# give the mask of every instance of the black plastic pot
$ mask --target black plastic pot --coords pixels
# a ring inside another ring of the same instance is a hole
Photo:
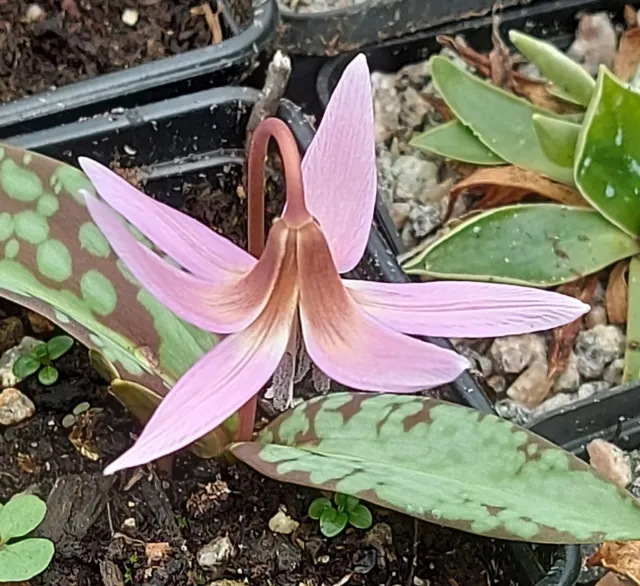
[[[224,42],[184,53],[61,87],[55,90],[16,100],[0,106],[0,139],[75,121],[81,118],[105,113],[115,108],[127,108],[213,87],[230,85],[244,80],[258,65],[260,53],[274,36],[278,20],[277,0],[254,0],[254,16],[248,19],[235,10],[234,0],[217,0],[221,13],[221,24],[225,38]]]
[[[430,0],[364,0],[357,4],[339,9],[316,13],[302,13],[292,11],[284,6],[280,7],[281,19],[278,44],[285,51],[293,54],[331,56],[365,47],[377,45],[384,41],[397,38],[439,25],[467,20],[488,14],[491,10],[493,0],[450,0],[446,2]],[[502,4],[505,8],[527,4],[527,0],[507,0]]]
[[[141,107],[116,115],[96,118],[9,138],[5,142],[26,148],[75,164],[79,155],[89,156],[108,165],[116,155],[121,167],[141,167],[140,179],[146,184],[145,189],[160,200],[173,205],[181,204],[180,186],[186,182],[199,182],[205,177],[214,186],[233,191],[240,179],[244,157],[245,128],[252,106],[258,97],[258,91],[248,88],[228,87],[209,90]],[[500,547],[512,564],[522,586],[569,586],[574,584],[580,565],[579,548],[572,546],[564,548],[542,547],[535,549],[525,544],[504,542]],[[384,205],[378,204],[365,258],[357,270],[359,277],[398,282],[409,280],[396,262],[400,241]],[[313,137],[314,130],[300,108],[287,101],[282,101],[278,114],[292,129],[302,150],[306,149]],[[491,411],[491,404],[471,377],[465,374],[452,385],[453,395],[462,403],[484,411]],[[435,341],[447,346],[446,341]]]

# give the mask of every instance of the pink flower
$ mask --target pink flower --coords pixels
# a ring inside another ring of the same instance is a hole
[[[347,68],[334,93],[318,131],[299,168],[287,167],[287,202],[282,216],[274,222],[259,260],[187,216],[145,196],[109,170],[86,158],[79,161],[105,202],[86,194],[90,213],[132,274],[160,301],[187,322],[209,331],[228,335],[186,373],[164,399],[133,447],[104,470],[108,473],[146,463],[184,447],[211,431],[255,396],[275,372],[292,336],[301,330],[306,350],[317,367],[332,379],[357,390],[409,393],[453,381],[467,366],[467,360],[457,354],[405,335],[412,334],[448,337],[493,337],[554,328],[579,318],[589,306],[560,294],[522,287],[472,282],[443,282],[392,284],[340,279],[339,274],[352,270],[362,257],[371,227],[376,191],[376,171],[373,110],[368,67],[364,56],[358,56]],[[177,269],[137,241],[113,210],[118,212],[186,270]],[[270,118],[270,127],[282,132],[283,123]]]

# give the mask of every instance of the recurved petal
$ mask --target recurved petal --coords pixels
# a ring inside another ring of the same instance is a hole
[[[346,68],[331,97],[318,130],[303,160],[302,167],[306,204],[309,211],[318,221],[328,242],[336,267],[340,273],[348,272],[356,266],[363,254],[371,228],[376,194],[376,168],[373,105],[368,65],[364,55],[358,55]]]
[[[80,156],[79,163],[102,198],[162,250],[182,266],[193,273],[213,281],[224,280],[232,276],[245,273],[255,265],[256,259],[227,239],[217,234],[196,220],[149,197],[132,186],[114,172],[93,160]]]
[[[252,270],[244,276],[236,276],[223,282],[209,282],[200,277],[192,275],[172,266],[137,241],[117,214],[106,204],[87,194],[86,199],[88,209],[93,219],[107,238],[112,247],[131,273],[150,293],[182,319],[202,329],[223,334],[235,332],[248,326],[263,311],[276,284],[285,254],[288,230],[281,224],[275,224],[270,233],[264,254]]]
[[[293,277],[279,282],[276,295],[257,320],[243,331],[225,338],[186,373],[163,400],[132,448],[127,451],[105,469],[105,474],[111,474],[119,470],[144,464],[176,451],[187,446],[214,429],[239,409],[261,389],[274,372],[286,350],[297,305],[297,288]],[[296,268],[291,264],[287,268],[290,272]]]
[[[519,286],[472,282],[438,282],[394,284],[349,280],[342,280],[354,300],[371,316],[394,330],[410,334],[446,337],[465,337],[470,338],[495,337],[527,333],[559,327],[578,318],[589,310],[589,306],[574,298],[553,292]]]
[[[313,362],[330,378],[355,389],[385,392],[413,392],[453,381],[468,365],[467,360],[455,353],[401,334],[385,326],[365,313],[349,295],[335,269],[327,244],[317,226],[309,224],[302,229],[298,239],[298,258],[300,290],[300,317],[305,346]]]

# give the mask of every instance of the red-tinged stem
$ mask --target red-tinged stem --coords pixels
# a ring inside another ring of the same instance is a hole
[[[248,172],[248,252],[258,259],[263,252],[265,241],[265,169],[269,141],[273,138],[277,143],[284,166],[286,189],[286,210],[283,218],[290,227],[297,227],[309,221],[310,217],[305,207],[300,156],[295,138],[286,124],[277,118],[266,118],[254,131],[249,151]],[[236,441],[251,441],[256,413],[257,397],[255,396],[239,410],[239,427],[236,437]]]

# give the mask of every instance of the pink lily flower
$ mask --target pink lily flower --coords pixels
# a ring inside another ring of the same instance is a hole
[[[183,319],[207,331],[229,334],[180,379],[150,419],[134,446],[105,469],[106,474],[148,462],[181,449],[208,433],[253,398],[271,377],[300,329],[308,356],[325,375],[349,387],[367,391],[409,393],[451,382],[468,366],[467,360],[453,352],[413,338],[406,334],[448,337],[495,337],[549,329],[571,322],[590,309],[584,303],[560,294],[523,287],[473,282],[440,282],[393,284],[341,279],[340,274],[353,270],[363,255],[371,227],[376,193],[376,169],[373,113],[369,69],[362,54],[347,67],[331,99],[318,132],[298,169],[285,161],[287,190],[285,210],[270,229],[263,254],[258,260],[193,219],[144,195],[106,168],[86,158],[79,160],[104,202],[86,193],[90,213],[128,269],[156,298]],[[176,268],[137,241],[114,209],[185,269]],[[289,130],[280,121],[269,119],[270,127],[284,135]]]

